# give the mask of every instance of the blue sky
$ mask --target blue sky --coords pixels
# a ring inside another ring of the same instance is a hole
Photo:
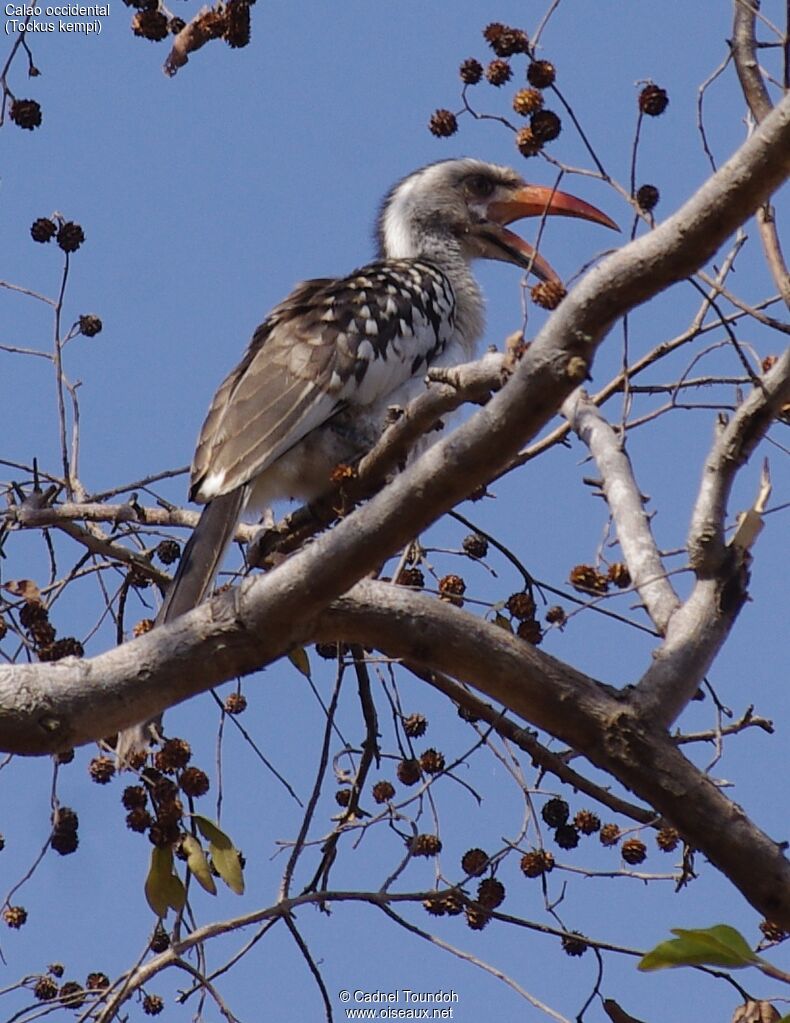
[[[436,141],[425,128],[433,107],[459,108],[457,66],[464,56],[489,57],[479,30],[494,19],[534,29],[545,9],[542,3],[436,0],[432,4],[262,0],[253,9],[253,42],[241,51],[210,43],[172,80],[161,74],[165,48],[130,35],[131,10],[115,2],[99,36],[45,35],[31,41],[41,76],[30,81],[16,64],[8,81],[16,95],[39,99],[45,120],[35,133],[6,125],[0,134],[0,278],[52,296],[60,281],[60,251],[29,240],[31,222],[56,210],[83,225],[87,242],[73,258],[66,306],[70,316],[98,313],[105,327],[95,340],[79,338],[67,348],[66,372],[81,385],[82,481],[95,492],[188,462],[207,402],[269,308],[303,278],[345,273],[372,258],[376,205],[394,181],[426,162],[463,153],[513,165],[543,184],[555,180],[552,166],[521,159],[503,126],[464,118],[457,137]],[[558,67],[558,82],[612,176],[627,185],[639,82],[652,77],[670,92],[668,113],[644,125],[637,178],[661,188],[660,217],[677,208],[709,172],[695,129],[697,89],[725,56],[730,14],[727,5],[618,3],[564,0],[544,36],[544,55]],[[114,976],[144,947],[152,919],[141,894],[149,843],[125,830],[118,782],[101,789],[87,782],[88,749],[61,771],[61,798],[81,813],[81,846],[73,858],[48,857],[17,898],[31,914],[25,929],[0,936],[7,981],[61,959],[77,980],[95,968]],[[782,756],[787,747],[781,516],[773,516],[758,546],[750,603],[710,678],[737,716],[750,702],[779,725],[773,739],[755,730],[732,740],[716,775],[738,785],[735,796],[776,839],[787,825]],[[337,906],[330,916],[302,909],[297,921],[323,971],[338,1020],[340,988],[455,988],[458,1021],[546,1019],[496,979],[397,929],[369,907]],[[517,550],[536,577],[561,586],[572,563],[592,561],[606,522],[603,508],[582,483],[584,453],[577,444],[531,463],[496,488],[497,499],[462,510]],[[702,862],[699,880],[673,898],[670,883],[563,875],[569,886],[559,911],[567,927],[631,947],[650,948],[673,927],[728,921],[756,941],[757,916]],[[283,860],[276,843],[295,834],[294,802],[235,737],[227,737],[223,821],[248,858],[249,889],[244,898],[195,896],[200,923],[264,905],[274,898]],[[666,548],[681,547],[714,413],[679,412],[629,440],[641,488],[653,497],[659,541]],[[552,940],[501,925],[473,934],[459,919],[434,922],[437,935],[500,967],[537,997],[572,1019],[594,984],[594,958],[568,959]],[[280,663],[244,686],[251,704],[243,723],[304,799],[312,784],[322,728],[322,712],[297,672]],[[289,1022],[323,1018],[320,998],[292,941],[284,932],[271,934],[240,964],[225,992],[239,1019]],[[480,808],[461,786],[448,783],[437,795],[447,838],[442,864],[450,876],[468,846],[498,847],[516,832],[524,811],[521,793],[490,756],[479,752],[459,774],[485,796]],[[0,458],[58,467],[51,367],[42,360],[0,353]],[[603,991],[640,1019],[728,1019],[736,1002],[726,985],[688,974],[637,975],[631,959],[607,956]],[[5,891],[23,874],[47,836],[51,767],[43,761],[16,762],[0,771],[0,828],[8,843],[0,861]],[[545,647],[601,680],[626,685],[648,664],[649,642],[587,614]],[[725,159],[744,137],[743,104],[731,69],[705,96],[706,127],[716,159]],[[631,347],[640,354],[686,327],[699,299],[682,286],[631,320]],[[522,322],[519,277],[511,266],[480,266],[489,306],[487,342],[500,344]],[[613,239],[592,225],[552,220],[541,251],[567,277]],[[52,330],[47,308],[0,289],[0,342],[48,350]],[[431,738],[450,758],[470,746],[474,737],[439,697],[406,679],[403,703],[429,716]],[[383,829],[338,860],[334,884],[378,886],[396,855]],[[207,696],[168,719],[194,741],[196,761],[212,771],[217,714]],[[39,540],[13,537],[2,578],[45,577],[48,565]],[[550,924],[538,886],[520,879],[511,859],[505,911]],[[577,176],[562,183],[630,228],[629,208],[603,182]],[[471,593],[483,600],[503,600],[519,583],[505,562],[492,560],[499,577],[464,567]],[[773,292],[749,225],[752,249],[734,281],[740,294],[754,302]],[[96,589],[84,584],[82,601],[59,606],[58,627],[83,635]],[[619,368],[623,334],[615,329],[596,362],[593,388]],[[485,111],[507,114],[516,83],[499,91],[482,84],[470,96]],[[590,163],[566,118],[566,129],[549,152],[575,167]],[[612,870],[617,858],[589,840],[567,863]],[[759,468],[756,459],[739,480],[731,512],[752,502]],[[339,717],[348,739],[362,739],[351,681]],[[711,700],[688,709],[683,728],[712,727]],[[787,498],[787,471],[778,451],[771,453],[777,503]],[[403,882],[414,889],[432,883],[432,866],[411,863]],[[458,546],[465,530],[447,523],[431,533],[436,546]],[[765,355],[777,344],[750,326],[742,337]],[[183,503],[187,482],[177,478],[157,491]],[[330,787],[323,797],[316,837],[335,811]],[[688,362],[682,355],[650,378],[664,382]],[[168,997],[184,980],[164,977],[150,986]],[[95,654],[114,642],[106,627],[87,646]],[[668,871],[675,858],[650,854],[650,872]],[[170,1007],[164,1019],[191,1019],[190,1008]],[[317,683],[327,699],[332,681],[321,668]],[[546,315],[530,306],[530,334]],[[426,928],[432,919],[413,909],[408,917]],[[179,2],[173,12],[188,18],[195,8]],[[436,553],[439,575],[453,568]],[[584,1019],[605,1019],[598,1005]],[[522,758],[530,786],[536,774]],[[540,793],[559,789],[547,778]],[[574,810],[589,802],[571,795]]]

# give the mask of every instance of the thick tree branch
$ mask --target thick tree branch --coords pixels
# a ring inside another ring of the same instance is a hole
[[[630,697],[593,680],[488,623],[425,596],[409,594],[380,583],[364,582],[329,607],[319,622],[326,636],[337,634],[443,672],[481,690],[485,695],[583,752],[590,761],[613,776],[670,821],[692,846],[702,851],[768,919],[790,922],[790,866],[783,848],[758,829],[708,777],[682,755],[668,733],[639,711]]]
[[[732,47],[734,61],[745,99],[756,122],[761,122],[774,107],[762,76],[758,60],[755,33],[756,14],[759,7],[759,0],[747,3],[742,0],[735,0]],[[768,266],[786,304],[790,308],[790,276],[783,255],[772,207],[767,204],[758,211],[757,222]]]
[[[705,464],[701,485],[693,513],[688,544],[691,562],[698,579],[689,598],[670,620],[664,643],[655,653],[653,661],[636,687],[645,713],[668,728],[693,695],[728,635],[745,599],[748,579],[748,554],[724,542],[724,531],[727,502],[736,473],[765,433],[779,410],[790,398],[790,353],[789,349],[742,403],[731,420],[718,434]]]

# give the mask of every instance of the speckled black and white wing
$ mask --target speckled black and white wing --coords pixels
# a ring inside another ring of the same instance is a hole
[[[257,478],[307,436],[343,410],[378,406],[412,377],[418,376],[450,346],[456,334],[456,300],[448,277],[430,262],[412,259],[372,263],[345,278],[312,280],[299,285],[256,331],[244,357],[218,389],[202,429],[192,465],[191,498],[205,503]]]

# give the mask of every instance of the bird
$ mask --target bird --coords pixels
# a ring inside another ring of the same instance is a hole
[[[381,434],[390,408],[404,406],[423,389],[427,368],[456,365],[473,358],[484,329],[484,298],[470,266],[477,258],[511,263],[543,281],[559,282],[559,276],[538,252],[506,226],[524,217],[570,216],[618,230],[616,224],[603,211],[572,195],[525,181],[514,169],[468,157],[435,162],[412,172],[393,186],[381,204],[377,224],[378,258],[344,277],[307,280],[297,285],[255,331],[243,357],[219,386],[201,429],[191,467],[189,498],[204,506],[200,520],[185,547],[155,623],[165,624],[201,603],[209,589],[242,514],[266,507],[279,498],[313,500],[329,490],[332,469],[369,451]],[[158,736],[149,723],[120,733],[117,749],[135,748]]]

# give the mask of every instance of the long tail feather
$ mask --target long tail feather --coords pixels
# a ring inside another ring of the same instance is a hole
[[[197,606],[204,598],[213,581],[225,552],[231,541],[246,498],[247,487],[240,487],[230,493],[213,499],[205,506],[198,524],[183,551],[175,575],[156,620],[156,624],[164,624]]]
[[[198,524],[183,551],[174,577],[156,619],[156,625],[167,623],[195,607],[203,600],[213,581],[225,552],[233,537],[238,520],[247,498],[247,486],[242,486],[228,494],[217,497],[205,506]],[[126,766],[132,753],[146,749],[161,738],[161,715],[121,731],[118,735],[116,745],[116,757],[120,766]]]

